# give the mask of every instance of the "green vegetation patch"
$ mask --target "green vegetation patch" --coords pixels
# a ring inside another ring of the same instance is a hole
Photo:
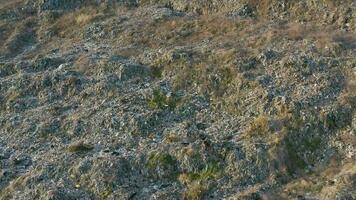
[[[150,154],[146,163],[147,168],[150,172],[153,177],[160,178],[176,179],[178,172],[178,167],[177,169],[178,163],[176,159],[176,158],[171,155],[167,153],[158,152],[154,152]]]
[[[206,165],[206,166],[203,170],[195,172],[185,173],[180,174],[178,178],[181,183],[186,185],[187,186],[187,190],[183,193],[183,198],[189,200],[198,200],[203,198],[204,194],[210,190],[211,189],[211,185],[210,181],[212,181],[216,179],[221,176],[221,171],[217,163],[210,163]]]
[[[168,167],[173,165],[176,164],[176,159],[171,156],[171,155],[163,153],[154,153],[150,155],[148,160],[147,165],[148,168],[153,169],[157,167],[157,166]]]
[[[308,165],[307,164],[303,159],[303,158],[298,155],[298,150],[295,146],[295,143],[291,141],[287,140],[285,146],[286,152],[287,150],[288,162],[289,160],[288,165],[287,171],[289,175],[293,175],[294,174],[299,170],[306,169],[304,168]]]
[[[198,172],[194,172],[188,173],[186,174],[189,182],[198,181],[206,181],[218,177],[220,173],[221,173],[217,164],[213,163],[212,164],[208,164],[204,169]]]
[[[164,94],[159,90],[155,89],[157,90],[154,90],[152,96],[148,101],[148,106],[152,109],[167,109],[174,110],[181,99],[172,94],[171,96],[168,96]]]

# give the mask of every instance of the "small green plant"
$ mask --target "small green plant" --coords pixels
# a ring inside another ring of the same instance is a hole
[[[167,153],[158,152],[154,152],[150,154],[146,164],[147,169],[152,173],[154,177],[161,178],[176,179],[177,175],[177,162],[176,158]]]
[[[151,69],[151,76],[154,78],[162,78],[163,68],[164,67],[156,66],[152,66]]]
[[[202,170],[198,172],[196,172],[188,173],[187,175],[189,182],[198,181],[206,181],[210,179],[217,178],[220,173],[218,166],[214,163],[215,164],[209,164]]]
[[[159,165],[164,167],[166,166],[170,166],[174,164],[176,164],[176,160],[170,155],[168,154],[162,153],[156,152],[158,153],[152,153],[149,157],[147,164],[147,167],[151,169],[153,169],[157,167]]]
[[[102,194],[102,199],[108,199],[108,198],[112,192],[112,191],[110,188],[109,190],[105,190]]]
[[[209,163],[203,170],[196,172],[187,173],[183,173],[179,175],[178,180],[183,184],[187,185],[187,190],[183,194],[184,199],[191,200],[198,200],[202,198],[205,193],[209,190],[209,181],[217,178],[221,175],[221,171],[216,163]]]
[[[179,103],[179,98],[173,95],[172,96],[168,96],[164,94],[159,90],[154,90],[151,99],[149,99],[148,104],[150,108],[155,109],[168,109],[173,110],[176,108],[178,101]]]
[[[319,149],[320,149],[322,142],[321,138],[319,137],[315,137],[310,139],[305,139],[304,142],[304,144],[303,144],[305,147],[307,149],[313,152],[314,152]]]

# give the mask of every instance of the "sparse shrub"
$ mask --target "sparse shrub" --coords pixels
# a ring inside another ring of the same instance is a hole
[[[347,105],[346,106],[340,105],[336,108],[336,109],[325,114],[321,116],[320,123],[323,123],[324,127],[329,130],[335,130],[344,128],[352,124],[352,107]]]
[[[309,151],[314,152],[318,150],[319,149],[320,149],[322,142],[321,138],[316,136],[316,137],[309,138],[304,140],[304,144],[303,144],[305,148],[311,150]]]
[[[210,163],[202,170],[197,172],[185,173],[184,173],[179,176],[179,180],[183,183],[188,183],[188,184],[193,182],[196,181],[202,182],[207,181],[211,179],[217,178],[220,174],[220,171],[217,164],[215,163]]]
[[[172,165],[176,163],[175,159],[170,155],[168,154],[156,152],[157,153],[152,153],[149,157],[147,164],[147,167],[151,169],[152,169],[158,166],[159,165],[164,166],[168,166]]]
[[[164,142],[168,143],[172,143],[179,142],[179,138],[180,139],[177,135],[173,133],[171,133],[167,134],[164,138]]]
[[[152,66],[151,69],[151,74],[153,78],[162,78],[163,67],[157,66]]]
[[[221,175],[221,171],[216,163],[210,163],[202,170],[197,172],[183,173],[179,175],[178,179],[182,184],[187,185],[187,190],[183,194],[184,199],[191,200],[198,200],[202,198],[204,194],[205,193],[209,190],[210,186],[209,187],[210,183],[208,182],[217,178]]]
[[[297,173],[299,169],[300,170],[303,170],[307,165],[307,164],[303,159],[303,158],[299,156],[297,147],[295,146],[297,145],[295,141],[287,140],[285,142],[285,148],[287,151],[287,173],[288,171],[289,175],[293,175]]]
[[[54,33],[60,37],[67,38],[73,38],[71,39],[77,38],[81,35],[77,33],[83,28],[81,27],[83,27],[93,22],[94,20],[105,17],[106,15],[101,12],[103,11],[99,9],[95,9],[91,7],[84,7],[80,9],[80,10],[63,15],[57,19],[56,20],[51,28],[52,29]]]
[[[151,173],[152,176],[158,178],[163,178],[176,179],[177,173],[177,162],[176,158],[167,153],[159,152],[154,152],[150,154],[146,163],[146,166]]]
[[[173,95],[172,96],[168,96],[164,94],[159,90],[157,90],[157,89],[153,91],[153,94],[151,98],[150,98],[148,102],[148,106],[153,109],[167,109],[174,110],[176,107],[179,101],[179,98]]]

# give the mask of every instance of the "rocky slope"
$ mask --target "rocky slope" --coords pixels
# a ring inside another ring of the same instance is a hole
[[[356,121],[356,41],[355,2],[323,0],[308,1],[246,0],[136,0],[0,0],[0,192],[1,199],[200,199],[355,199],[356,177],[355,147]]]

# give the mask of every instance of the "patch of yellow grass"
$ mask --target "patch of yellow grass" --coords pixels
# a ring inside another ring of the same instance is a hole
[[[249,135],[257,135],[261,134],[266,133],[269,131],[269,122],[268,117],[264,115],[261,115],[256,118],[255,119],[251,124],[249,129],[248,132]]]
[[[89,23],[95,16],[95,15],[84,13],[82,13],[78,15],[75,20],[78,25],[83,26]]]
[[[186,192],[184,192],[183,197],[184,200],[198,200],[202,199],[202,198],[204,194],[207,190],[207,187],[202,184],[199,182],[192,182],[194,183],[190,184]]]

